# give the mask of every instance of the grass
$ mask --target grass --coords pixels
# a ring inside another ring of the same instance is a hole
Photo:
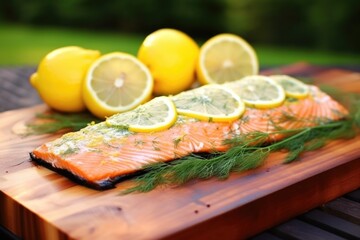
[[[97,49],[104,53],[116,51],[121,51],[136,55],[138,49],[146,34],[132,34],[120,32],[112,32],[90,31],[48,27],[41,27],[14,25],[0,25],[0,34],[1,38],[0,51],[0,65],[29,65],[34,66],[38,64],[42,57],[52,50],[63,46],[74,45],[80,46],[91,49]],[[333,52],[327,52],[316,50],[296,48],[288,48],[260,45],[253,45],[258,55],[260,64],[262,66],[283,65],[301,61],[305,61],[313,64],[328,65],[343,65],[360,66],[360,54],[349,54]],[[198,40],[199,45],[204,41]]]
[[[0,65],[37,65],[38,63],[46,54],[54,49],[65,46],[75,45],[91,49],[98,49],[103,53],[115,51],[124,51],[132,54],[136,54],[138,48],[142,42],[143,36],[123,33],[95,32],[70,29],[56,28],[46,28],[26,26],[8,25],[0,25],[0,35],[2,39],[0,46]]]

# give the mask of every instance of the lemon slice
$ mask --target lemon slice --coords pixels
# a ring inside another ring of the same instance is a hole
[[[112,115],[116,113],[123,112],[130,110],[150,99],[153,88],[153,78],[148,68],[136,58],[129,54],[119,52],[115,52],[104,55],[93,62],[88,71],[86,77],[83,87],[83,95],[86,106],[93,114],[101,118]]]
[[[146,103],[137,107],[134,110],[123,113],[116,114],[111,117],[107,118],[106,123],[108,126],[117,127],[122,127],[127,128],[131,131],[138,132],[151,132],[160,131],[168,128],[174,124],[177,118],[177,112],[174,104],[169,97],[162,96],[161,97],[157,97]]]
[[[235,93],[230,90],[218,85],[212,84],[214,85],[206,85],[202,87],[180,93],[172,98],[179,114],[187,116],[206,121],[221,122],[227,122],[235,120],[239,118],[243,113],[245,109],[245,105],[241,99]]]
[[[238,80],[245,76],[258,74],[258,70],[259,68],[256,54],[254,50],[247,42],[237,35],[229,34],[219,34],[205,42],[200,49],[200,54],[197,68],[197,72],[199,80],[202,84],[213,83],[223,83]]]
[[[264,76],[255,75],[245,77],[240,80],[224,84],[224,86],[229,88],[239,95],[246,105],[257,108],[269,108],[276,107],[282,104],[285,98],[285,92],[281,85],[276,82],[272,79],[268,77]]]
[[[309,93],[309,86],[299,80],[296,79],[287,75],[272,75],[270,77],[281,85],[284,89],[285,90],[286,96],[301,99],[307,97]]]

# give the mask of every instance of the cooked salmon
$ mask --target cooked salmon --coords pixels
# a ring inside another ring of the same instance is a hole
[[[107,126],[104,122],[89,126],[77,132],[68,133],[53,141],[43,144],[31,152],[31,158],[36,161],[55,170],[65,173],[69,173],[85,185],[100,189],[113,187],[123,177],[133,174],[141,170],[148,164],[169,161],[183,157],[193,153],[210,153],[216,151],[227,151],[230,146],[225,144],[224,140],[256,131],[274,133],[280,129],[294,129],[317,125],[323,122],[335,121],[345,117],[348,113],[344,107],[314,86],[310,86],[310,95],[304,99],[292,101],[287,101],[281,106],[269,109],[263,109],[247,108],[241,119],[231,122],[206,122],[187,117],[179,116],[177,122],[167,130],[149,133],[136,133],[123,129]],[[284,136],[279,134],[273,134],[270,140],[281,140]]]

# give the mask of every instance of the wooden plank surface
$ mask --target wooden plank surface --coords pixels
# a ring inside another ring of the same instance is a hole
[[[17,108],[22,107],[30,107],[40,103],[41,101],[38,94],[30,84],[29,79],[30,75],[37,69],[34,67],[0,67],[0,112]]]
[[[348,220],[345,212],[343,216],[345,215],[345,218],[337,216],[327,212],[316,209],[304,214],[301,218],[314,225],[317,225],[328,231],[333,232],[348,239],[356,239],[356,238],[360,239],[360,225]]]
[[[225,239],[238,239],[250,236],[353,190],[360,186],[360,139],[334,141],[318,151],[305,154],[299,161],[286,165],[281,164],[283,153],[273,153],[264,166],[258,169],[240,174],[233,174],[226,182],[213,179],[206,181],[194,181],[182,187],[158,189],[150,193],[121,196],[119,192],[127,186],[127,182],[118,184],[116,189],[100,192],[82,187],[51,171],[33,164],[29,159],[28,154],[31,150],[44,142],[58,137],[53,135],[22,137],[13,133],[21,131],[25,123],[31,120],[36,112],[42,112],[47,109],[44,105],[0,113],[0,179],[0,223],[19,236],[28,239],[65,239],[69,238],[84,239],[157,239],[162,238],[181,239],[192,237],[203,239],[217,239],[220,233]],[[360,78],[358,74],[333,70],[334,79],[325,72],[319,73],[317,79],[347,89],[360,90]],[[351,87],[345,82],[337,79],[350,79]]]
[[[360,216],[358,216],[354,219],[354,214],[350,211],[348,211],[349,205],[344,201],[338,202],[337,205],[341,206],[336,212],[332,211],[328,211],[330,207],[336,199],[318,207],[281,224],[256,235],[250,239],[252,240],[273,239],[282,239],[280,240],[293,239],[305,240],[312,239],[330,239],[329,235],[336,238],[340,238],[352,240],[360,239],[360,224],[356,224],[360,220]],[[351,206],[354,207],[355,211],[360,207],[360,199],[356,197],[360,195],[360,189],[359,189],[344,195],[339,199],[347,199],[352,201]],[[352,215],[353,217],[348,217]]]
[[[279,232],[277,233],[284,236],[283,237],[291,239],[304,239],[321,240],[325,239],[330,240],[345,240],[345,238],[339,236],[321,229],[321,228],[316,227],[305,222],[300,221],[296,219],[294,219],[279,226],[275,228],[275,232]]]
[[[333,214],[341,216],[354,223],[358,225],[360,225],[360,205],[358,204],[354,201],[344,198],[339,198],[337,199],[332,201],[327,204],[325,210],[329,212],[332,212]]]

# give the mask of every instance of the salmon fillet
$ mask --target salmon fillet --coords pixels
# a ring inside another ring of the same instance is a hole
[[[345,117],[348,113],[344,107],[314,86],[310,86],[310,96],[304,99],[293,101],[287,101],[281,106],[269,109],[263,109],[247,108],[241,119],[228,123],[206,122],[187,117],[179,116],[177,122],[169,129],[162,131],[150,133],[136,133],[123,129],[109,127],[103,122],[89,126],[77,132],[68,133],[53,141],[43,144],[30,153],[31,158],[35,161],[79,181],[83,184],[98,189],[110,188],[126,176],[132,175],[142,170],[144,166],[153,163],[169,161],[183,157],[193,153],[224,151],[228,150],[230,146],[225,144],[224,140],[256,131],[274,133],[280,128],[287,129],[295,129],[317,125],[323,122],[335,121]],[[281,140],[284,136],[280,134],[275,134],[270,136],[272,141]]]

